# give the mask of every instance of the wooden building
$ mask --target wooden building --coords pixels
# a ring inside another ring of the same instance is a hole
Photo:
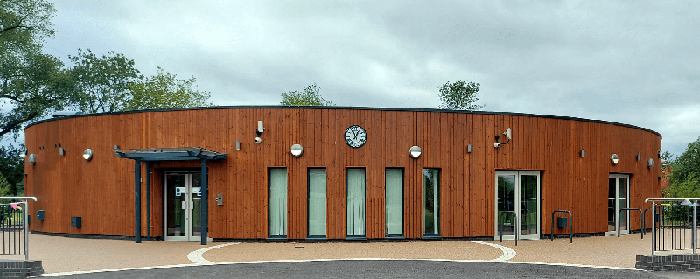
[[[223,107],[174,110],[153,110],[53,118],[26,127],[25,192],[39,200],[30,204],[31,230],[50,233],[130,236],[149,235],[158,239],[201,241],[201,228],[208,228],[209,239],[316,239],[455,238],[498,237],[501,224],[504,238],[537,239],[549,235],[553,210],[567,210],[572,213],[574,234],[596,234],[640,229],[639,212],[619,212],[620,207],[647,208],[645,198],[660,197],[661,166],[659,156],[661,136],[655,131],[623,124],[566,117],[502,113],[417,109],[383,109],[328,107]],[[209,157],[166,157],[158,155],[199,150],[213,155]],[[202,163],[206,163],[206,190],[202,188]],[[568,228],[556,228],[555,234],[568,234]],[[124,159],[129,153],[144,157]]]

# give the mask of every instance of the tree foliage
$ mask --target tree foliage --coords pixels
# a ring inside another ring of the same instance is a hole
[[[23,192],[24,176],[23,178],[24,168],[23,160],[19,157],[21,150],[11,147],[0,147],[0,188],[5,190],[6,192],[0,196],[16,195]]]
[[[670,160],[670,167],[669,183],[671,187],[663,190],[666,193],[670,193],[670,197],[691,198],[700,198],[700,137],[695,142],[689,143],[687,148],[682,155],[674,159]],[[661,155],[664,157],[665,153]]]
[[[60,109],[68,104],[73,95],[73,86],[70,77],[63,69],[63,65],[60,60],[42,52],[43,43],[46,38],[52,37],[54,33],[50,20],[55,11],[53,4],[40,0],[2,0],[0,6],[0,104],[9,105],[10,111],[5,113],[0,112],[0,137],[8,133],[20,131],[24,124],[45,115],[50,109]]]
[[[469,82],[459,80],[453,83],[447,82],[439,88],[439,97],[442,103],[440,108],[458,110],[477,110],[486,106],[475,104],[478,100],[479,83]]]
[[[674,184],[683,182],[690,179],[691,175],[695,175],[696,178],[700,179],[700,136],[695,142],[689,143],[687,148],[682,155],[676,158],[672,163],[672,168],[670,180],[670,183]]]
[[[291,106],[333,106],[334,104],[330,101],[326,101],[319,93],[320,89],[315,82],[313,85],[308,86],[303,90],[301,92],[297,91],[290,91],[286,93],[282,93],[282,100],[280,105]]]
[[[111,52],[98,58],[89,48],[85,51],[80,50],[77,56],[69,56],[69,59],[75,64],[70,70],[72,77],[75,81],[79,89],[77,99],[79,107],[84,112],[89,113],[112,112],[124,110],[125,101],[130,100],[129,91],[129,85],[137,80],[139,72],[134,66],[135,64],[133,60],[127,58],[122,54]]]
[[[130,95],[130,99],[124,103],[124,110],[133,110],[157,108],[181,108],[210,106],[212,103],[206,101],[210,98],[210,93],[205,91],[199,91],[194,88],[195,78],[193,77],[187,80],[179,80],[175,74],[172,74],[159,67],[156,75],[146,78],[142,77],[135,82],[129,85]]]

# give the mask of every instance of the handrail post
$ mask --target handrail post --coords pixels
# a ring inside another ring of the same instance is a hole
[[[20,202],[23,204],[22,210],[23,208],[23,217],[24,237],[24,247],[25,261],[29,261],[28,252],[28,229],[29,231],[28,222],[28,212],[27,214],[28,208],[28,202],[25,200],[24,202]]]
[[[692,236],[692,243],[693,255],[697,254],[696,253],[696,249],[697,245],[696,244],[697,238],[696,236],[697,224],[696,220],[697,216],[697,203],[693,205],[693,228],[691,236]]]
[[[514,231],[514,236],[515,246],[517,246],[518,236],[518,230],[519,232],[517,214],[514,213],[513,215]]]
[[[656,247],[656,208],[655,202],[652,202],[652,247],[652,256],[654,256],[654,252]]]

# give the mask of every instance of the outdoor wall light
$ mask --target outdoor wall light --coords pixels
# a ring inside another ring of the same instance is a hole
[[[652,168],[654,165],[654,160],[651,158],[649,158],[647,162],[647,164],[648,168]]]
[[[241,148],[241,146],[240,141],[236,141],[236,147],[235,145],[236,149],[236,150],[240,150]]]
[[[297,157],[301,157],[303,154],[303,147],[299,144],[295,144],[291,146],[290,153],[291,151],[292,156]]]
[[[409,149],[409,153],[410,157],[415,158],[413,159],[418,158],[422,155],[422,151],[420,147],[416,146],[414,146]]]
[[[59,148],[59,155],[63,156],[64,154],[65,156],[65,149],[63,148]]]
[[[636,155],[637,161],[640,161],[641,159],[641,155],[639,154]]]
[[[35,164],[36,162],[36,158],[35,154],[31,154],[30,153],[29,158],[28,160],[30,164]]]
[[[615,165],[619,163],[619,158],[617,154],[612,154],[611,159],[613,165]]]
[[[86,149],[83,154],[83,158],[88,161],[90,161],[93,157],[93,151],[90,149]]]
[[[472,153],[472,146],[470,143],[468,146],[468,150],[467,148],[468,152],[468,153]]]
[[[585,150],[581,149],[583,150],[580,150],[580,157],[583,157],[581,158],[585,157]]]

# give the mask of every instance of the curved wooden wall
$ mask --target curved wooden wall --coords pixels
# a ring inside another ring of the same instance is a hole
[[[288,167],[288,238],[301,239],[306,237],[307,167],[323,167],[327,168],[327,238],[345,239],[345,171],[347,167],[365,167],[367,171],[367,238],[384,238],[384,169],[390,167],[405,168],[404,233],[407,238],[422,237],[422,168],[441,168],[440,230],[443,237],[494,236],[494,171],[499,170],[541,170],[542,192],[542,233],[550,233],[550,213],[557,208],[574,212],[574,233],[599,233],[607,231],[608,177],[610,173],[631,174],[631,207],[648,208],[643,199],[660,196],[660,161],[657,156],[661,139],[658,134],[643,129],[609,123],[543,116],[452,112],[338,108],[253,107],[249,108],[220,108],[141,112],[106,115],[91,115],[48,121],[32,125],[25,130],[26,146],[29,154],[36,154],[36,165],[25,163],[26,195],[38,197],[39,201],[30,204],[31,214],[35,216],[37,210],[45,210],[46,220],[31,222],[31,230],[56,233],[115,235],[134,236],[134,160],[116,158],[112,150],[114,145],[127,149],[181,147],[200,147],[228,154],[226,161],[209,161],[209,236],[215,238],[267,238],[267,219],[268,167]],[[164,170],[175,168],[199,168],[199,162],[164,162],[153,164],[151,200],[152,236],[162,236],[162,183]],[[358,149],[349,148],[344,139],[345,129],[354,124],[363,126],[368,134],[367,144]],[[509,127],[513,132],[511,143],[494,148],[494,135],[500,135]],[[296,142],[304,146],[304,155],[298,159],[290,156],[289,147]],[[143,236],[147,235],[145,182],[142,188]],[[253,143],[258,120],[265,121],[261,144]],[[415,144],[423,149],[423,156],[414,160],[408,156],[408,149]],[[82,216],[82,228],[71,228],[71,216]],[[80,156],[87,147],[94,151],[94,158],[88,162]],[[213,198],[223,193],[225,206],[217,206]],[[612,165],[609,158],[614,152],[620,156],[620,164]],[[638,216],[632,212],[632,229],[639,229]],[[647,158],[654,158],[655,166],[647,169]],[[59,155],[58,144],[67,151],[63,157]],[[241,141],[241,151],[235,149],[235,141]],[[466,152],[468,144],[473,145],[473,153]],[[583,158],[578,154],[582,148],[586,152]]]

